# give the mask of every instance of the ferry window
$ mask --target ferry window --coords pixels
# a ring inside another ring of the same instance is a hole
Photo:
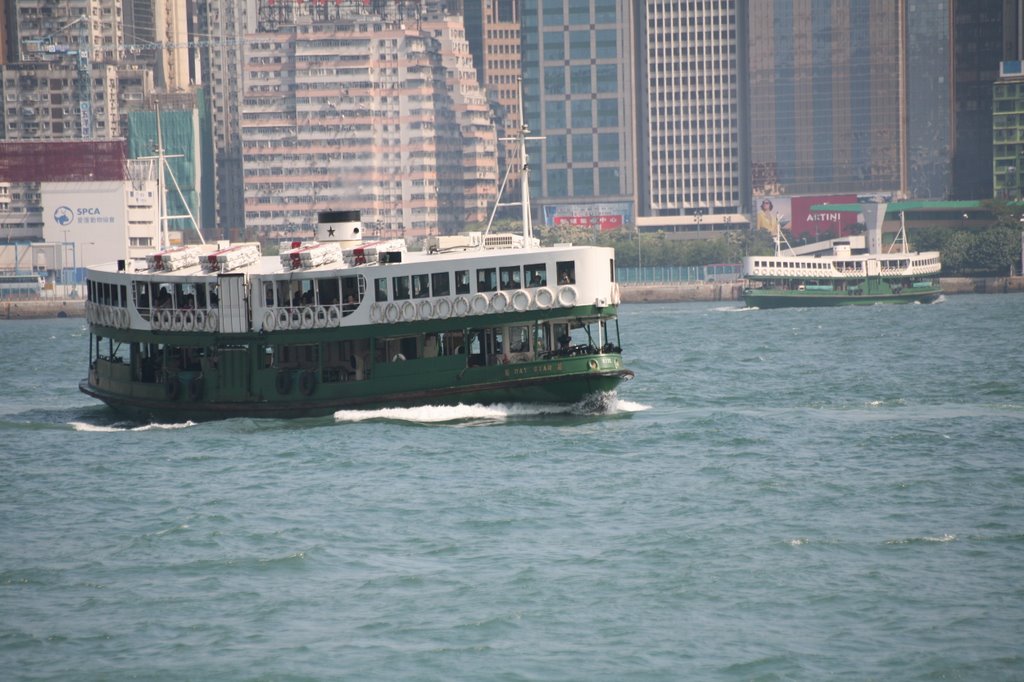
[[[616,279],[616,275],[615,260],[611,258],[609,262],[610,266],[610,281],[615,283]]]
[[[497,283],[496,270],[493,268],[477,269],[477,292],[489,292],[497,290]]]
[[[363,281],[361,277],[355,276],[341,278],[341,293],[343,309],[343,314],[349,314],[357,308],[363,297]],[[385,286],[385,301],[386,299],[386,280],[381,280]]]
[[[412,275],[412,290],[413,298],[426,298],[430,296],[429,279],[429,275],[427,274]]]
[[[377,302],[384,302],[388,300],[387,282],[385,278],[376,278],[374,282],[374,300]]]
[[[535,332],[535,347],[538,352],[551,350],[548,339],[547,326],[546,324],[537,324]]]
[[[576,282],[575,271],[575,265],[574,261],[564,261],[556,263],[556,271],[558,284],[573,284]]]
[[[513,353],[527,353],[530,349],[530,338],[528,326],[517,326],[509,328],[509,337],[508,341],[509,347],[509,351]]]
[[[135,298],[135,305],[140,311],[148,311],[150,306],[149,301],[149,290],[147,285],[145,282],[137,281],[133,281],[133,294]]]
[[[279,281],[277,284],[277,304],[281,307],[287,307],[291,305],[292,296],[291,291],[291,283],[288,281]]]
[[[532,287],[537,287],[546,286],[547,282],[546,271],[546,264],[533,264],[525,266],[525,271],[527,286]]]
[[[510,289],[517,289],[521,287],[521,270],[519,266],[500,267],[500,275],[501,289],[505,290]]]
[[[456,279],[455,288],[456,294],[466,294],[470,293],[470,279],[468,270],[460,270],[455,272],[455,281]]]
[[[409,276],[397,276],[392,278],[392,285],[394,297],[395,300],[404,300],[410,298],[410,291]]]
[[[442,273],[433,273],[431,276],[431,282],[433,294],[435,297],[440,296],[446,296],[450,295],[450,276],[448,272],[444,272]]]
[[[207,285],[204,283],[196,283],[195,288],[196,306],[200,309],[206,309],[208,305],[206,293],[207,291]]]
[[[316,281],[318,300],[320,305],[335,305],[340,304],[339,283],[337,278],[321,278]]]
[[[273,282],[264,282],[264,293],[265,305],[268,307],[272,307],[275,305],[274,300],[274,287]]]

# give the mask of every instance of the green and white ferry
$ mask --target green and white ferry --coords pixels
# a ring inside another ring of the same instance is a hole
[[[864,305],[883,303],[931,303],[943,294],[938,279],[941,268],[940,252],[912,252],[908,250],[905,227],[901,219],[900,230],[888,252],[881,252],[881,218],[872,219],[877,211],[883,218],[885,209],[883,204],[867,211],[869,222],[867,234],[829,240],[791,248],[780,232],[776,236],[776,255],[744,257],[742,269],[743,277],[751,284],[742,291],[747,307],[765,308]]]
[[[616,312],[620,299],[612,248],[563,245],[542,248],[531,235],[474,233],[428,238],[423,252],[409,252],[403,240],[363,243],[358,211],[321,212],[312,240],[287,244],[278,256],[263,256],[257,243],[224,243],[168,249],[136,262],[123,262],[88,268],[89,371],[79,388],[119,411],[143,418],[204,419],[238,416],[293,417],[323,415],[341,409],[400,405],[514,402],[577,402],[594,393],[610,391],[634,374],[623,366]]]

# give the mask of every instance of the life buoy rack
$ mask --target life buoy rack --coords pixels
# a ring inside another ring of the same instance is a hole
[[[264,331],[274,331],[275,329],[277,317],[273,310],[267,310],[264,316],[263,327]]]
[[[419,303],[418,308],[419,318],[425,320],[430,319],[434,313],[434,306],[428,301],[424,300]]]
[[[554,302],[554,293],[550,288],[544,287],[539,289],[538,290],[534,299],[539,309],[549,309]]]
[[[410,301],[405,301],[401,307],[401,317],[402,321],[412,321],[416,319],[416,306]]]
[[[469,312],[470,306],[468,300],[463,296],[457,296],[452,305],[452,313],[458,317],[464,317]]]
[[[434,305],[433,312],[434,317],[441,319],[448,319],[451,315],[453,307],[450,301],[446,299],[441,299]]]
[[[195,376],[188,382],[188,399],[194,402],[199,400],[203,394],[203,378],[200,376]]]
[[[302,394],[309,397],[314,392],[316,385],[316,377],[314,371],[308,370],[301,373],[299,379],[299,389]]]
[[[474,314],[479,315],[483,314],[487,311],[489,302],[486,294],[479,293],[474,295],[470,302],[470,311]]]
[[[328,306],[327,313],[327,321],[330,326],[337,326],[340,324],[341,314],[340,308],[336,305]]]
[[[384,320],[389,323],[393,323],[397,321],[399,313],[398,306],[393,302],[387,304],[384,310]]]
[[[278,394],[283,395],[287,394],[291,391],[292,381],[292,377],[290,372],[282,370],[278,372],[275,378],[275,387]]]
[[[504,313],[508,307],[510,302],[508,294],[502,290],[493,294],[489,303],[489,309],[495,313]]]
[[[518,312],[524,312],[530,307],[531,299],[529,292],[523,290],[519,290],[514,292],[511,298],[511,303],[514,310]]]
[[[166,380],[164,386],[166,398],[171,401],[177,401],[180,396],[181,390],[181,384],[177,376],[169,376]]]
[[[558,295],[558,303],[563,307],[570,307],[576,304],[578,295],[576,290],[571,284],[560,288]]]

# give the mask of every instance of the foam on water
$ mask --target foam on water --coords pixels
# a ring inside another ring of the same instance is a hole
[[[378,420],[433,424],[442,423],[463,423],[467,422],[488,423],[553,415],[625,414],[649,410],[650,406],[626,400],[621,400],[613,393],[597,395],[575,404],[524,404],[520,403],[432,405],[403,408],[384,408],[373,410],[341,410],[334,413],[334,419],[338,422],[358,422]]]
[[[104,433],[117,432],[126,432],[133,431],[137,432],[155,430],[168,430],[188,428],[196,425],[196,422],[188,421],[181,423],[172,423],[166,424],[158,423],[154,423],[139,425],[129,425],[128,423],[120,422],[110,425],[100,425],[77,421],[73,421],[68,423],[75,431]]]

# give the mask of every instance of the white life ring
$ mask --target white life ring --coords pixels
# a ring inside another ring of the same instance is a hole
[[[563,307],[570,307],[576,304],[577,298],[577,291],[573,286],[568,285],[560,288],[558,294],[558,303]]]
[[[450,301],[446,299],[440,299],[435,305],[433,311],[434,317],[441,319],[448,319],[452,312],[452,305]]]
[[[370,308],[370,321],[373,323],[379,323],[383,320],[382,307],[379,302],[374,302]]]
[[[416,319],[416,306],[410,301],[405,301],[401,307],[401,317],[402,321],[412,321]]]
[[[509,305],[509,297],[507,293],[503,291],[500,291],[493,294],[490,300],[489,307],[490,310],[495,313],[501,313],[505,312]]]
[[[550,308],[554,301],[554,293],[550,288],[545,287],[538,289],[538,290],[535,296],[535,301],[539,309],[546,309]]]
[[[195,328],[195,316],[192,310],[187,310],[182,313],[182,329],[186,331],[193,331]]]
[[[429,301],[425,300],[419,303],[418,307],[418,311],[420,319],[426,320],[432,318],[434,313],[434,307]]]
[[[328,325],[327,310],[327,306],[317,306],[314,310],[314,327],[318,328],[322,328]]]
[[[205,330],[207,325],[206,314],[205,310],[196,310],[195,313],[195,326],[196,330],[201,331]]]
[[[328,325],[333,326],[338,326],[340,322],[341,316],[341,312],[339,306],[333,305],[328,307],[327,312]]]
[[[480,315],[486,313],[488,306],[488,299],[486,295],[487,294],[479,293],[473,296],[470,302],[470,311],[474,314]]]
[[[161,323],[161,329],[170,331],[172,327],[172,314],[170,310],[165,309],[160,311]]]
[[[280,309],[277,314],[276,328],[281,329],[288,329],[290,321],[290,312],[286,309]]]
[[[183,327],[183,312],[180,310],[175,310],[173,314],[171,324],[170,326],[173,331],[181,331]]]
[[[523,312],[528,309],[531,301],[529,292],[523,290],[519,290],[514,292],[511,298],[512,307],[518,312]]]
[[[267,331],[274,331],[276,325],[276,321],[277,317],[273,310],[267,310],[264,317],[263,325],[263,329]]]
[[[108,323],[108,319],[107,308],[104,306],[100,306],[98,310],[99,324],[106,326]]]
[[[301,327],[304,329],[309,329],[313,327],[315,323],[315,315],[313,309],[308,306],[301,311]]]
[[[207,330],[212,332],[218,330],[218,313],[212,310],[207,314],[206,321]]]
[[[394,323],[398,318],[399,312],[398,307],[394,302],[388,303],[384,310],[384,318],[386,322],[390,323]]]
[[[469,303],[463,295],[456,297],[452,306],[452,313],[458,317],[464,317],[469,311]]]

